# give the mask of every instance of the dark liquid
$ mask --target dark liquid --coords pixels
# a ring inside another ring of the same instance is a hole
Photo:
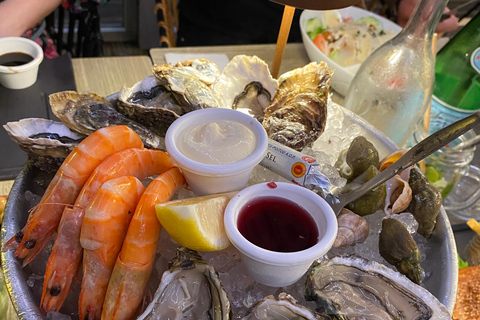
[[[315,222],[311,215],[304,209],[300,206],[292,201],[277,197],[270,196],[266,197],[258,197],[248,202],[241,210],[238,217],[237,226],[240,232],[247,240],[260,247],[268,250],[280,252],[294,252],[304,250],[313,246],[318,242],[318,230]]]
[[[20,52],[14,52],[12,53],[8,53],[1,55],[0,56],[0,65],[5,66],[20,66],[26,64],[30,62],[34,59],[33,57],[27,54]]]

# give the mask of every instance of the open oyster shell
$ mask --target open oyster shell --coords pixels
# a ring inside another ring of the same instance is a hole
[[[179,104],[189,111],[205,108],[216,107],[220,106],[218,101],[209,87],[217,78],[220,74],[218,66],[214,63],[204,59],[196,59],[182,62],[172,66],[170,64],[156,65],[153,68],[153,73],[159,84],[163,86],[175,94],[175,97]]]
[[[12,140],[19,144],[20,148],[26,152],[33,165],[45,171],[52,172],[58,169],[63,161],[85,136],[71,130],[63,123],[47,119],[37,118],[26,118],[15,122],[8,122],[3,126]]]
[[[315,300],[321,312],[335,319],[425,319],[451,319],[449,312],[443,304],[434,296],[421,286],[417,285],[401,274],[378,263],[354,256],[342,257],[338,256],[326,261],[317,261],[312,267],[307,279],[305,296],[307,300]]]
[[[49,95],[49,100],[52,111],[63,123],[73,130],[83,134],[88,135],[101,128],[116,125],[126,125],[139,134],[146,147],[153,148],[160,148],[161,144],[160,137],[155,134],[143,125],[120,113],[112,106],[108,100],[93,93],[85,93],[81,94],[74,91],[63,91]]]
[[[268,65],[262,60],[256,56],[237,55],[228,63],[217,80],[212,86],[212,90],[223,108],[232,108],[252,115],[260,121],[263,121],[265,110],[270,104],[275,94],[278,85],[277,81],[271,76]]]
[[[287,320],[291,319],[296,320],[311,320],[324,319],[324,318],[316,314],[311,310],[303,306],[299,305],[293,297],[286,293],[284,291],[278,295],[278,301],[271,295],[266,297],[257,303],[252,309],[247,316],[243,317],[242,320],[272,320],[276,319],[283,320]]]
[[[195,319],[202,320],[206,319],[219,320],[227,320],[231,318],[230,304],[227,295],[220,282],[218,274],[213,267],[203,260],[197,252],[183,247],[179,247],[168,271],[163,274],[160,285],[156,292],[153,300],[142,315],[138,319],[173,319],[177,320],[186,319]]]

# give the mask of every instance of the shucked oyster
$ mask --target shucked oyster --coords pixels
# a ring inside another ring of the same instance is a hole
[[[327,115],[327,107],[328,93],[330,81],[333,71],[329,69],[324,62],[319,63],[313,62],[302,68],[295,69],[280,76],[278,81],[279,85],[273,102],[265,111],[265,118],[262,124],[266,130],[269,137],[274,140],[296,150],[300,151],[305,147],[311,145],[323,132],[325,128]]]
[[[192,110],[187,110],[178,103],[172,92],[163,86],[157,83],[152,87],[148,89],[141,88],[141,81],[130,88],[122,87],[119,94],[119,100],[116,108],[123,114],[132,119],[142,124],[157,135],[163,137],[171,124],[178,118],[185,113]]]
[[[219,107],[219,103],[209,87],[216,79],[220,73],[217,65],[205,59],[186,60],[173,66],[169,64],[157,65],[153,66],[153,72],[159,84],[171,91],[180,105],[188,111],[191,111],[204,108]]]
[[[81,94],[74,91],[64,91],[49,95],[49,100],[53,113],[65,124],[74,131],[88,135],[101,128],[116,125],[126,125],[139,134],[145,145],[150,148],[160,148],[160,138],[144,126],[136,122],[120,113],[112,106],[108,100],[93,93],[89,93]]]
[[[8,122],[3,126],[12,140],[19,144],[20,148],[26,152],[34,165],[45,171],[56,171],[63,161],[85,136],[76,132],[72,131],[63,123],[51,120],[39,118],[27,118],[14,122]]]
[[[225,320],[230,319],[230,303],[220,281],[218,274],[211,265],[206,262],[199,256],[197,252],[183,247],[179,247],[168,271],[163,274],[160,285],[155,294],[153,302],[149,305],[145,311],[138,319],[167,319],[174,320],[189,319],[204,320],[208,319],[217,320]]]
[[[296,320],[308,320],[325,319],[317,315],[311,310],[298,304],[294,298],[286,293],[282,293],[280,293],[277,300],[271,295],[266,297],[257,303],[252,309],[247,316],[243,317],[242,320],[287,320],[291,319]]]
[[[267,64],[256,56],[236,55],[225,67],[220,76],[212,86],[212,91],[218,99],[221,107],[234,109],[251,114],[260,121],[263,121],[265,110],[270,104],[275,94],[278,85],[277,81],[271,75]]]
[[[307,300],[314,300],[323,314],[328,315],[332,319],[376,319],[380,320],[393,319],[451,319],[450,314],[442,303],[423,287],[415,284],[399,273],[392,270],[381,264],[358,257],[351,256],[347,257],[335,257],[326,261],[317,261],[311,270],[307,279],[305,296]]]

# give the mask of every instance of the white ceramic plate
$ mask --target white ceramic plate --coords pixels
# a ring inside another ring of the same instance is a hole
[[[331,81],[332,88],[339,93],[345,96],[349,86],[361,64],[357,64],[346,67],[342,67],[327,56],[316,47],[305,31],[307,23],[310,19],[322,16],[324,11],[303,10],[300,19],[300,28],[303,42],[308,55],[311,61],[325,61],[330,69],[334,69],[335,71]],[[369,11],[353,6],[338,10],[343,19],[351,17],[355,20],[365,17],[374,17],[380,21],[384,30],[389,31],[394,31],[397,35],[402,29],[400,26],[389,20]]]

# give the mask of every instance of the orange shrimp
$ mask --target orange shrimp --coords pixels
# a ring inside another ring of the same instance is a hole
[[[74,204],[74,208],[65,210],[57,234],[46,268],[41,303],[42,308],[46,311],[59,310],[67,295],[73,278],[80,265],[82,256],[82,249],[80,243],[80,232],[85,209],[103,183],[114,178],[124,176],[134,176],[140,179],[161,173],[174,166],[166,153],[160,150],[140,149],[132,148],[115,153],[103,161],[94,171],[82,189]]]
[[[23,265],[30,263],[43,249],[57,229],[65,207],[72,204],[86,181],[94,169],[108,156],[118,151],[129,148],[142,147],[143,143],[138,134],[126,126],[113,126],[100,129],[96,131],[82,141],[69,155],[62,164],[46,190],[39,204],[31,213],[24,228],[20,231],[5,244],[5,248],[13,248],[18,244],[14,255],[19,258],[24,258]]]
[[[117,258],[109,283],[102,313],[102,319],[131,319],[134,315],[142,300],[146,286],[148,282],[153,265],[157,246],[160,235],[161,227],[155,212],[155,204],[168,201],[171,197],[185,182],[183,177],[178,168],[172,168],[151,182],[142,196],[137,206],[133,217],[131,221],[120,253]]]
[[[107,181],[103,184],[85,210],[80,238],[80,242],[83,249],[83,274],[82,285],[79,300],[79,319],[100,319],[105,295],[112,270],[121,247],[130,221],[139,199],[145,189],[142,184],[136,177],[124,176]]]

